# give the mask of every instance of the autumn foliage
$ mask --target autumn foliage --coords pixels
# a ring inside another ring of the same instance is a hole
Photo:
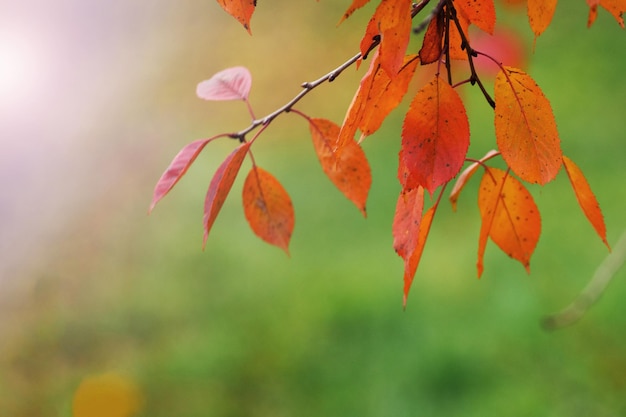
[[[449,199],[455,210],[460,193],[478,170],[482,171],[477,199],[481,220],[478,242],[478,276],[484,271],[483,258],[488,238],[530,272],[530,260],[540,237],[541,221],[540,213],[526,184],[546,185],[564,168],[581,208],[602,241],[608,247],[603,217],[598,203],[580,168],[562,152],[561,142],[550,102],[530,75],[477,48],[470,38],[468,29],[471,25],[490,36],[496,27],[496,8],[493,0],[446,0],[413,2],[409,0],[381,0],[364,30],[358,54],[316,81],[304,83],[301,92],[281,108],[261,119],[256,119],[248,101],[252,77],[247,68],[235,67],[224,70],[198,85],[197,96],[206,100],[241,100],[246,103],[253,122],[243,130],[198,140],[184,146],[157,182],[150,209],[173,188],[207,144],[219,138],[234,138],[240,143],[216,170],[205,197],[203,226],[205,242],[245,159],[250,159],[252,166],[243,185],[243,210],[252,230],[263,240],[289,253],[289,244],[294,226],[294,210],[288,193],[274,176],[256,164],[251,147],[275,118],[288,111],[300,115],[308,124],[315,151],[324,172],[335,186],[365,215],[367,198],[372,179],[366,155],[360,145],[363,140],[377,131],[388,114],[400,104],[420,69],[430,64],[436,70],[411,99],[400,133],[401,147],[398,164],[398,178],[401,185],[392,227],[394,249],[404,261],[404,304],[408,294],[442,196],[452,181]],[[320,84],[335,78],[351,65],[364,65],[370,61],[341,125],[325,119],[311,117],[295,109],[296,103]],[[477,86],[494,112],[495,149],[478,159],[467,156],[471,134],[470,124],[460,89]],[[536,40],[549,26],[558,0],[526,0],[528,19]],[[256,6],[256,0],[218,0],[219,4],[249,31],[251,18]],[[626,9],[626,0],[587,0],[589,7],[588,25],[592,25],[600,8],[605,8],[623,28],[622,14]],[[475,64],[479,56],[491,61],[499,70],[495,78],[491,97]],[[339,20],[341,24],[369,0],[353,0]],[[422,36],[421,48],[417,51],[407,51],[411,36]],[[507,167],[503,170],[489,164],[495,158],[501,158]]]

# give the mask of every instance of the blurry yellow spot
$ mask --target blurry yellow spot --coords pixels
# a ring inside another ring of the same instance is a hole
[[[113,373],[99,375],[85,378],[81,383],[75,393],[73,403],[73,417],[131,417],[141,410],[143,403],[143,397],[138,387],[133,381],[126,377]]]

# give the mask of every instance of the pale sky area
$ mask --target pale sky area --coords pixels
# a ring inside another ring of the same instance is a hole
[[[168,7],[165,1],[144,2],[110,1],[104,2],[69,0],[54,1],[40,0],[10,1],[2,0],[0,6],[0,165],[0,284],[7,285],[15,272],[33,260],[47,246],[56,244],[50,239],[81,206],[106,186],[109,162],[103,157],[104,141],[114,142],[124,138],[104,138],[105,132],[120,132],[119,115],[126,103],[145,89],[168,51],[167,45],[157,46],[158,22],[166,18]]]

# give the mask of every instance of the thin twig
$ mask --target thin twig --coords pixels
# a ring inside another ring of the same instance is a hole
[[[626,259],[626,231],[624,231],[612,251],[598,267],[590,281],[572,303],[559,312],[545,317],[542,321],[542,326],[548,330],[556,330],[570,325],[580,320],[592,305],[601,297],[608,285],[614,277],[617,272],[623,265]]]
[[[246,135],[258,127],[268,125],[277,117],[281,114],[289,112],[296,103],[318,86],[326,82],[332,82],[346,69],[362,59],[366,59],[369,53],[380,44],[382,38],[378,35],[373,38],[370,46],[364,54],[360,52],[333,70],[316,80],[311,82],[305,82],[301,85],[302,89],[299,93],[284,105],[262,118],[253,120],[247,128],[235,133],[228,134],[229,138],[237,139],[241,142],[246,142]],[[437,5],[431,12],[417,27],[413,29],[413,33],[417,34],[424,30],[445,4],[446,0],[439,0]],[[430,0],[421,0],[420,2],[414,3],[411,12],[411,18],[413,18],[423,10]]]
[[[439,13],[447,0],[439,0],[438,3],[424,20],[413,29],[413,34],[418,34],[422,32],[427,28],[430,23]],[[426,6],[429,2],[429,0],[424,0],[417,5],[414,9],[414,12],[419,6],[419,10],[414,14],[412,14],[413,17]]]
[[[466,50],[468,58],[471,73],[470,82],[473,86],[476,82],[485,98],[491,107],[495,109],[495,102],[485,88],[476,71],[473,60],[478,54],[470,45],[469,41],[461,26],[457,16],[456,10],[453,5],[451,0],[447,0],[450,16],[454,22],[460,35],[462,43],[461,48]]]

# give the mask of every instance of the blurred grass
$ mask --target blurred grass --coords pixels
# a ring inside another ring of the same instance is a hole
[[[364,142],[374,175],[366,220],[325,179],[314,156],[305,124],[287,115],[264,134],[255,150],[256,161],[275,175],[291,194],[296,210],[296,225],[289,258],[254,237],[245,223],[239,201],[242,177],[238,179],[202,253],[201,204],[212,171],[233,146],[229,141],[211,145],[179,185],[148,218],[145,213],[155,179],[185,141],[245,125],[245,109],[238,103],[192,103],[194,83],[225,67],[241,63],[250,67],[254,76],[253,103],[260,113],[271,111],[296,93],[300,82],[318,77],[350,55],[368,11],[356,16],[352,28],[339,27],[341,43],[333,26],[345,7],[338,4],[282,4],[254,16],[252,39],[223,14],[210,29],[193,9],[177,18],[186,23],[180,63],[165,73],[162,87],[148,97],[156,101],[146,112],[181,138],[167,143],[153,141],[143,164],[124,166],[124,175],[80,216],[75,218],[44,259],[38,259],[27,277],[35,282],[27,293],[2,308],[3,321],[9,323],[0,358],[0,414],[15,416],[67,416],[79,381],[90,375],[117,369],[134,376],[146,399],[145,416],[483,416],[487,415],[544,416],[617,416],[626,414],[626,324],[624,271],[620,272],[599,304],[576,326],[550,334],[539,328],[540,317],[569,303],[607,253],[578,208],[564,176],[542,189],[532,189],[544,219],[542,237],[533,259],[531,276],[489,243],[483,280],[474,279],[478,225],[474,183],[462,196],[457,214],[444,204],[437,216],[404,313],[401,308],[402,264],[393,251],[390,228],[397,192],[396,169],[401,111],[395,112],[377,135]],[[566,153],[583,168],[605,212],[611,243],[625,226],[624,145],[623,118],[625,99],[623,33],[605,12],[590,30],[585,29],[586,11],[583,3],[559,8],[552,27],[539,38],[529,71],[552,102]],[[341,120],[361,74],[350,74],[310,95],[299,108],[318,116]],[[480,156],[494,143],[490,110],[473,91],[469,95],[473,155]],[[117,145],[115,152],[138,152],[137,148]]]

